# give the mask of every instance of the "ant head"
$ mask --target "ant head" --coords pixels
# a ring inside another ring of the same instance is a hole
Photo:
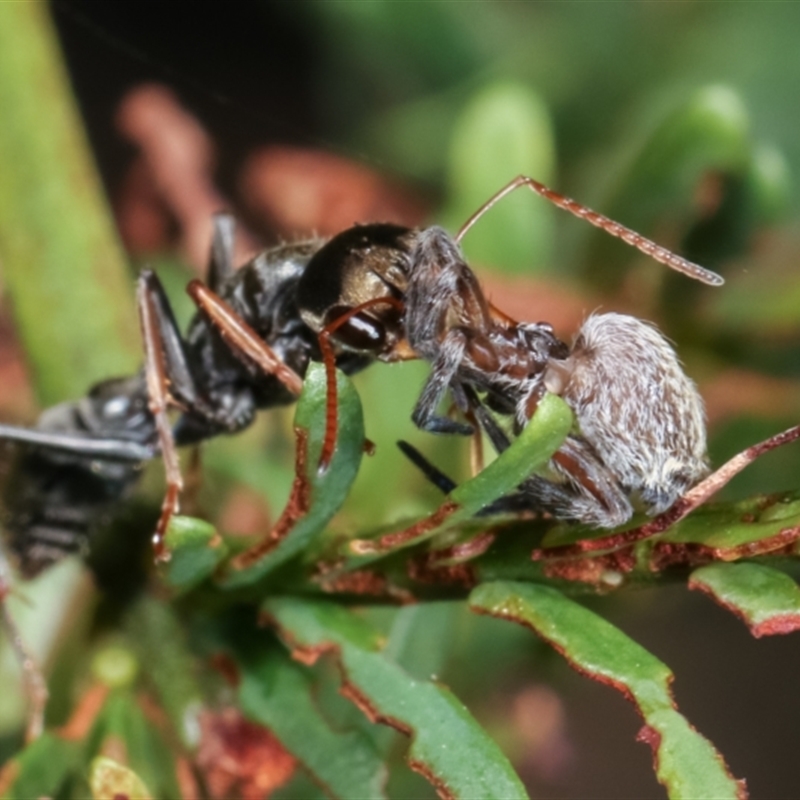
[[[132,430],[151,430],[152,424],[147,408],[147,398],[146,387],[139,374],[129,377],[108,379],[92,386],[86,397],[77,402],[76,410],[84,426],[90,431],[102,429],[109,437],[123,434]]]
[[[352,227],[335,236],[311,258],[298,284],[297,298],[300,315],[305,323],[316,332],[328,331],[332,340],[344,349],[377,354],[387,353],[402,336],[401,315],[402,299],[407,287],[410,268],[410,250],[416,231],[398,225],[380,223]]]

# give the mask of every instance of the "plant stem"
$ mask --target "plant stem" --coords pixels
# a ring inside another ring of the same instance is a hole
[[[60,56],[58,43],[44,2],[13,2],[0,4],[0,106],[3,110],[0,146],[0,262],[20,334],[29,357],[40,402],[47,404],[83,394],[89,381],[132,372],[140,359],[131,281]]]

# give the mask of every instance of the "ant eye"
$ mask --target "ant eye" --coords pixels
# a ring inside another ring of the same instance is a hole
[[[386,331],[384,326],[374,318],[363,313],[359,313],[354,315],[335,329],[332,333],[332,338],[346,347],[354,350],[369,351],[382,350],[386,342]],[[347,308],[335,307],[329,311],[327,317],[332,325],[337,319],[347,312]]]

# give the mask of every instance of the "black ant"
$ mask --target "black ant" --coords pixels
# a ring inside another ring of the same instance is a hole
[[[174,446],[190,445],[222,433],[234,433],[250,425],[258,409],[291,403],[299,393],[308,361],[321,358],[317,337],[300,319],[296,304],[296,285],[311,256],[323,244],[318,239],[267,249],[236,271],[233,266],[233,221],[228,215],[217,215],[208,273],[208,287],[196,287],[214,321],[203,312],[195,315],[184,338],[180,333],[159,279],[149,270],[139,277],[137,293],[146,351],[145,370],[131,377],[105,380],[91,388],[86,397],[45,410],[34,429],[0,425],[0,439],[27,445],[11,475],[5,494],[5,525],[22,573],[30,578],[61,557],[85,546],[87,534],[137,481],[144,462],[162,453],[166,463],[169,485],[165,509],[174,509],[181,482]],[[350,374],[368,364],[370,358],[343,352],[336,365]],[[166,409],[173,404],[182,410],[173,429],[166,419]],[[158,528],[157,549],[169,518],[165,512]]]

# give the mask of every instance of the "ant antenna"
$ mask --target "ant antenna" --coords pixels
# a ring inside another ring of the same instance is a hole
[[[532,178],[520,175],[504,187],[481,206],[462,226],[455,238],[456,243],[460,243],[464,235],[483,215],[499,201],[512,192],[524,186],[561,208],[620,239],[657,261],[681,273],[711,286],[720,286],[725,282],[723,277],[674,253],[615,221],[581,204],[550,189]]]

